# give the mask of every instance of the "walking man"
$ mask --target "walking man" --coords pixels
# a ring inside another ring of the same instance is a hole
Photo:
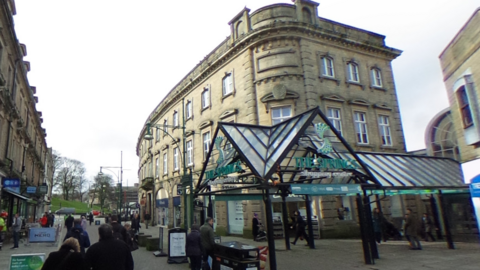
[[[306,223],[303,219],[299,212],[300,211],[295,211],[294,214],[295,218],[295,222],[291,227],[293,230],[295,227],[296,231],[296,237],[294,241],[290,243],[293,243],[291,244],[296,245],[296,240],[297,242],[298,238],[303,237],[306,241],[307,242],[306,246],[310,245],[309,244],[308,236],[305,231]]]
[[[134,270],[134,263],[129,246],[124,242],[113,238],[112,227],[108,224],[101,224],[98,230],[99,236],[99,242],[95,243],[87,250],[85,258],[87,269],[98,270]]]
[[[73,226],[74,219],[72,215],[70,213],[67,218],[65,220],[65,226],[67,229],[67,231],[70,231]]]
[[[14,246],[10,249],[18,249],[19,245],[19,233],[21,229],[22,221],[20,217],[19,218],[19,213],[16,213],[14,217],[12,226],[14,242]]]
[[[90,241],[88,233],[82,228],[80,219],[75,219],[73,228],[67,232],[65,236],[64,241],[69,238],[73,237],[77,239],[80,245],[80,251],[84,256],[85,252],[85,248],[91,247],[90,246]]]
[[[208,259],[209,255],[213,261],[213,251],[215,243],[214,240],[213,222],[213,218],[207,216],[206,221],[206,222],[200,229],[201,242],[204,250],[203,263],[208,263]]]
[[[418,235],[418,221],[415,215],[413,214],[411,209],[407,209],[407,216],[405,226],[406,233],[408,240],[409,238],[410,245],[410,249],[413,250],[422,250]]]

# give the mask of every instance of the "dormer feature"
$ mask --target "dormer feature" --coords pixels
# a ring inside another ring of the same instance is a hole
[[[250,18],[249,14],[250,10],[251,9],[245,8],[230,21],[229,24],[231,28],[231,42],[234,43],[235,41],[240,39],[247,34],[250,30],[251,29],[250,24]]]
[[[318,13],[317,8],[318,10],[319,3],[314,2],[309,0],[296,0],[295,3],[296,11],[297,15],[297,19],[299,22],[303,22],[308,24],[317,25],[318,23]]]

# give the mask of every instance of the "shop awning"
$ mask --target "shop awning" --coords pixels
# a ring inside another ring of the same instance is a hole
[[[3,188],[3,191],[16,197],[23,200],[29,200],[29,198],[21,195],[13,191],[8,189],[9,188]]]
[[[416,156],[401,154],[371,153],[357,152],[358,157],[364,162],[370,171],[381,184],[385,188],[397,188],[401,187],[420,188],[437,188],[468,187],[463,181],[463,175],[461,169],[460,164],[454,160],[448,158],[444,158],[423,156]]]

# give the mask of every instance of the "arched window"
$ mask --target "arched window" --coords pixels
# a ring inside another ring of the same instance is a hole
[[[328,77],[335,77],[334,66],[333,58],[332,58],[328,56],[323,56],[321,59],[322,71],[322,75]]]
[[[304,22],[312,24],[312,16],[310,10],[308,8],[304,7],[302,10],[302,14]]]
[[[348,80],[351,82],[359,82],[359,77],[358,66],[357,64],[353,62],[351,62],[347,63]]]

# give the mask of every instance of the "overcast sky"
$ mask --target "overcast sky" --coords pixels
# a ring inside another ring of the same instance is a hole
[[[246,6],[253,11],[261,7],[276,3],[292,3],[291,0],[192,0],[176,1],[142,0],[129,1],[123,0],[16,0],[17,14],[14,18],[17,36],[20,42],[26,44],[28,54],[24,59],[31,62],[31,70],[28,75],[30,84],[37,87],[38,104],[37,109],[43,112],[43,126],[47,131],[47,144],[64,156],[82,161],[87,166],[89,179],[99,172],[99,166],[120,166],[120,151],[123,151],[124,185],[138,182],[138,158],[135,151],[137,139],[147,117],[167,93],[202,59],[230,34],[228,22]],[[424,135],[426,126],[435,114],[449,105],[447,99],[438,57],[443,50],[480,4],[480,0],[406,0],[402,1],[370,0],[321,0],[317,13],[322,17],[384,35],[388,46],[403,50],[402,55],[392,62],[408,151],[424,148]]]

